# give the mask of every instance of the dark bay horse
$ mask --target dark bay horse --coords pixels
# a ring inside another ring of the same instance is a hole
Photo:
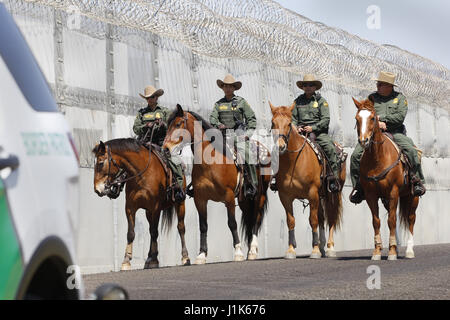
[[[337,193],[328,192],[325,185],[321,184],[321,174],[324,169],[312,147],[306,142],[306,138],[298,133],[297,129],[292,123],[292,110],[296,105],[275,107],[269,102],[272,113],[272,132],[279,149],[279,168],[276,174],[276,182],[281,202],[286,212],[289,235],[289,247],[285,255],[286,259],[296,259],[295,222],[293,207],[293,201],[297,199],[307,199],[310,207],[310,215],[309,220],[312,231],[312,252],[309,258],[320,258],[325,254],[329,257],[336,257],[333,238],[334,230],[340,225],[342,214],[342,189]],[[326,253],[324,249],[326,241],[324,227],[325,219],[329,227],[329,237]],[[340,172],[339,182],[342,187],[345,181],[346,169],[344,164]]]
[[[135,236],[135,215],[137,210],[141,208],[145,210],[150,227],[151,242],[148,257],[145,263],[145,269],[158,267],[158,227],[161,211],[163,211],[163,226],[170,227],[175,209],[178,219],[178,231],[181,239],[182,251],[182,265],[189,265],[190,261],[185,242],[185,227],[184,223],[185,209],[185,203],[174,203],[166,198],[167,178],[161,163],[155,154],[140,144],[134,139],[115,139],[97,144],[93,150],[96,159],[94,177],[94,190],[100,196],[109,195],[113,182],[125,172],[127,177],[125,186],[126,196],[126,202],[125,211],[128,223],[127,245],[121,270],[131,270],[130,262],[132,258],[132,246]]]
[[[239,174],[233,159],[223,153],[223,146],[216,148],[205,136],[205,131],[213,129],[209,123],[196,113],[183,110],[181,106],[177,104],[177,109],[169,118],[168,132],[163,147],[171,150],[180,150],[186,145],[190,144],[194,157],[194,161],[192,173],[192,182],[194,193],[194,201],[199,215],[200,233],[200,252],[196,259],[195,264],[206,264],[207,249],[207,204],[209,200],[225,203],[228,216],[228,226],[232,234],[234,249],[234,261],[240,261],[244,260],[235,217],[235,193],[237,189]],[[270,175],[260,175],[260,167],[257,171],[259,179],[257,195],[253,200],[247,199],[237,199],[242,212],[242,227],[246,236],[249,249],[247,259],[252,260],[257,259],[258,249],[257,235],[260,229],[267,206],[267,190],[270,180]],[[268,165],[270,170],[270,162]]]
[[[414,258],[413,243],[413,231],[416,215],[416,211],[419,201],[419,196],[413,196],[409,179],[405,179],[405,167],[396,148],[391,140],[386,137],[381,131],[373,102],[368,99],[360,102],[352,98],[358,110],[356,114],[358,141],[364,149],[360,164],[360,182],[366,198],[367,203],[371,211],[374,231],[375,248],[372,255],[372,260],[381,260],[382,243],[380,233],[380,225],[378,201],[380,198],[388,213],[388,226],[390,230],[388,260],[397,260],[396,226],[396,210],[400,201],[400,221],[405,227],[409,225],[406,258]]]

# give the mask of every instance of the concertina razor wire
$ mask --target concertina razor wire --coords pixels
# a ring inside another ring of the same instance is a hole
[[[72,7],[79,9],[80,14],[95,20],[110,24],[149,32],[174,39],[181,42],[198,54],[220,58],[237,58],[257,60],[296,74],[314,73],[318,78],[361,90],[373,88],[372,78],[381,70],[395,72],[400,90],[411,99],[450,109],[450,70],[439,64],[420,56],[391,45],[380,45],[351,34],[345,31],[316,22],[284,8],[274,1],[268,0],[243,1],[239,0],[98,0],[25,0],[25,2],[40,4],[66,11]]]

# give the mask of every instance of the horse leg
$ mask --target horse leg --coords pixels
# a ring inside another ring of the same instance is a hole
[[[199,218],[200,236],[200,254],[196,257],[195,264],[205,264],[206,262],[207,250],[208,252],[207,245],[207,232],[208,228],[207,221],[207,201],[198,200],[194,196],[194,201],[197,209]]]
[[[372,255],[372,260],[381,260],[381,256],[382,244],[380,232],[380,222],[378,210],[379,210],[378,203],[378,199],[370,197],[367,197],[366,202],[367,202],[372,214],[372,222],[374,230],[374,236],[375,248]]]
[[[322,254],[319,247],[320,243],[318,230],[319,224],[319,197],[317,189],[311,187],[309,195],[311,197],[309,198],[310,206],[310,215],[309,219],[310,225],[312,229],[312,245],[313,249],[310,258],[313,259],[321,258]],[[314,192],[313,189],[317,191]]]
[[[334,233],[335,227],[336,226],[333,225],[329,226],[329,236],[327,244],[326,256],[331,258],[336,257],[336,252],[334,249]]]
[[[257,236],[258,232],[260,229],[264,212],[264,206],[267,199],[267,197],[265,194],[261,194],[261,195],[258,200],[257,207],[258,205],[255,227],[254,225],[252,239],[250,245],[247,258],[249,260],[256,260],[258,256],[258,240]]]
[[[131,265],[130,261],[132,260],[132,250],[133,242],[135,238],[135,234],[134,230],[135,226],[135,218],[136,210],[133,206],[126,205],[126,214],[128,225],[127,240],[127,244],[126,248],[123,263],[122,261],[121,271],[131,270]]]
[[[280,193],[280,199],[283,205],[286,212],[286,216],[289,235],[289,245],[288,249],[285,254],[285,259],[296,259],[296,254],[295,247],[296,249],[295,228],[295,219],[293,214],[293,210],[292,199],[288,199],[284,198]]]
[[[177,213],[178,223],[177,228],[180,236],[182,249],[182,264],[183,266],[188,265],[190,265],[190,261],[185,241],[185,225],[184,221],[185,213],[185,203],[183,202],[181,203],[177,203],[175,207],[175,209]]]
[[[323,258],[324,257],[326,256],[325,248],[326,242],[327,244],[324,223],[325,225],[324,207],[322,201],[319,200],[318,216],[319,230],[319,249]]]
[[[234,255],[234,261],[238,262],[241,261],[245,260],[241,247],[239,236],[237,230],[237,223],[235,217],[235,204],[234,195],[231,191],[227,196],[226,204],[228,219],[228,226],[232,234],[233,239]]]
[[[410,205],[408,215],[408,223],[409,227],[408,232],[408,236],[406,252],[405,257],[409,259],[415,258],[414,250],[413,249],[414,245],[413,236],[413,231],[416,217],[416,213],[415,213],[419,202],[419,198],[418,196],[414,197],[413,196],[409,196],[408,202]]]
[[[157,258],[158,254],[158,248],[157,239],[159,234],[158,232],[158,228],[161,210],[158,209],[152,212],[150,210],[146,210],[146,216],[150,226],[150,231],[151,239],[150,248],[147,259],[145,263],[144,269],[151,269],[159,267],[159,262]]]
[[[391,198],[389,201],[388,228],[389,226],[390,231],[389,242],[389,247],[388,260],[397,260],[397,252],[396,229],[396,214],[398,203],[398,192],[393,191],[392,193],[391,191]]]

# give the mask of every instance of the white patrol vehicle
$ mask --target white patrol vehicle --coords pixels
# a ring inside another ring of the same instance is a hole
[[[48,85],[37,63],[16,24],[4,5],[0,1],[0,299],[83,299],[82,279],[76,265],[75,250],[75,240],[73,228],[78,216],[78,169],[77,154],[68,125],[63,115],[59,112]]]

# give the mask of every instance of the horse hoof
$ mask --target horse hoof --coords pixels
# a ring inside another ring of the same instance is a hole
[[[311,252],[310,259],[320,259],[322,256],[323,255],[319,252],[313,252],[312,254]]]
[[[154,262],[156,261],[149,261],[151,262],[146,262],[144,266],[144,269],[154,269],[159,268],[159,263],[158,261]]]
[[[410,259],[416,258],[415,257],[415,255],[413,251],[408,252],[407,250],[405,257],[405,258]]]
[[[234,258],[235,263],[236,262],[240,262],[245,260],[245,258],[243,254],[236,254]]]
[[[123,265],[122,263],[121,270],[122,271],[127,271],[131,270],[131,264],[129,263],[124,263]]]
[[[379,255],[373,255],[371,259],[372,260],[377,261],[381,260],[381,254]]]
[[[397,260],[397,255],[388,255],[388,259],[389,261],[393,261]]]
[[[189,258],[185,258],[183,259],[182,260],[182,266],[190,266],[191,264],[191,263]]]
[[[206,264],[206,257],[205,253],[202,252],[202,253],[198,255],[194,263],[195,264],[197,265],[201,265]]]
[[[296,259],[296,253],[294,249],[289,249],[286,253],[284,258],[287,259]]]
[[[327,250],[326,253],[326,257],[330,258],[334,258],[337,257],[336,252],[337,251],[331,250]]]
[[[256,260],[257,258],[257,254],[255,253],[249,253],[247,259],[248,260]]]

